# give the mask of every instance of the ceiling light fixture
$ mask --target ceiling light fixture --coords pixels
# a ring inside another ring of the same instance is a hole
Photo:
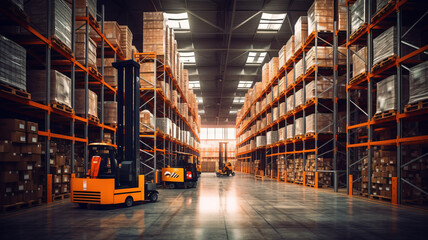
[[[263,13],[259,24],[257,30],[260,30],[270,32],[277,32],[281,27],[285,19],[286,15],[285,13],[283,14],[275,14]]]
[[[195,57],[195,53],[193,52],[180,52],[179,54],[180,58],[181,59],[179,60],[185,64],[194,64],[196,61]]]
[[[247,64],[261,64],[264,60],[266,56],[267,52],[249,52],[248,57],[246,63]]]
[[[194,89],[200,89],[200,82],[198,81],[189,81],[189,88]]]
[[[245,103],[245,97],[234,97],[233,102],[233,104],[241,104]]]
[[[239,81],[238,85],[238,89],[246,89],[251,88],[251,87],[253,83],[253,81]]]
[[[164,13],[165,18],[167,18],[167,22],[168,26],[169,26],[175,30],[189,30],[190,28],[187,11],[184,13]]]

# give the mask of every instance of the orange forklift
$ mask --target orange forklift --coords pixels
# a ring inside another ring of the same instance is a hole
[[[139,79],[139,64],[132,60],[112,63],[118,71],[117,110],[117,146],[104,143],[94,143],[89,145],[89,151],[90,163],[87,175],[83,178],[71,177],[71,202],[78,203],[80,207],[86,207],[90,204],[97,205],[123,204],[127,207],[132,206],[134,202],[148,200],[155,203],[158,199],[158,191],[156,191],[156,184],[152,182],[145,182],[145,175],[140,175],[139,130],[139,108],[140,104]]]
[[[234,176],[235,174],[235,172],[233,172],[232,164],[229,162],[227,162],[227,142],[220,142],[219,145],[219,171],[216,172],[216,176],[218,177],[225,176]]]

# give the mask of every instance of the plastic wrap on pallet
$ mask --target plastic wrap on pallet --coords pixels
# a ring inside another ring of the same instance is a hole
[[[411,68],[410,72],[409,83],[409,104],[428,99],[428,62],[424,62]]]
[[[386,6],[391,0],[376,0],[376,13]]]
[[[309,115],[305,117],[306,127],[306,133],[333,133],[333,114],[329,113],[315,113]],[[317,128],[315,128],[315,119],[316,117],[317,124]]]
[[[296,107],[305,103],[304,95],[304,91],[305,89],[303,88],[299,90],[295,93],[295,105]]]
[[[312,81],[307,84],[306,83],[305,90],[306,96],[305,101],[307,101],[315,97],[326,99],[332,99],[334,94],[333,89],[333,76],[327,77],[323,76],[319,76],[318,80],[317,78],[317,84],[315,89],[315,81]]]
[[[376,84],[377,89],[376,106],[376,114],[390,110],[396,110],[396,94],[395,87],[396,75],[393,75],[389,77],[382,80]]]
[[[286,82],[286,89],[287,89],[294,84],[294,68],[292,69],[287,73]]]
[[[5,37],[0,34],[0,82],[2,82],[12,86],[27,91],[26,82],[26,50],[22,47],[14,42]]]
[[[286,61],[286,45],[283,45],[281,49],[279,50],[278,55],[278,70],[282,68],[285,65]]]
[[[302,59],[298,61],[295,65],[294,71],[295,77],[296,80],[303,75],[305,71],[304,66],[304,59]]]
[[[367,72],[367,47],[364,47],[362,48],[352,55],[353,69],[353,77],[355,77],[360,74],[366,72]]]
[[[373,66],[385,59],[389,57],[393,56],[397,54],[397,34],[396,27],[394,26],[386,30],[373,40]]]
[[[305,119],[302,117],[298,118],[297,118],[294,125],[295,125],[295,136],[299,135],[303,135],[305,134],[304,129],[304,123]]]
[[[14,0],[10,1],[13,2],[19,9],[23,11],[24,9],[24,0]]]
[[[262,68],[262,88],[265,89],[270,80],[269,77],[269,63],[265,63]]]
[[[287,42],[285,46],[286,46],[285,57],[285,63],[286,63],[294,56],[295,50],[295,35],[292,35],[288,41]]]
[[[278,132],[278,141],[283,141],[285,140],[286,128],[287,127],[283,127],[279,129]]]
[[[51,70],[50,95],[50,103],[59,103],[71,107],[71,79],[59,72],[55,70]],[[32,100],[41,102],[46,103],[46,70],[33,70],[28,72],[27,83],[27,88],[32,96]],[[76,100],[77,103],[77,97]]]
[[[75,8],[76,16],[86,16],[86,8],[88,8],[88,12],[96,19],[97,15],[97,0],[75,0],[75,4],[76,10]]]
[[[347,27],[347,6],[346,4],[347,0],[338,0],[338,30],[341,31],[346,31]]]
[[[269,145],[277,142],[278,140],[278,131],[268,131],[266,134],[266,144]]]
[[[56,0],[54,1],[50,1],[51,5],[51,28],[50,30],[51,34],[71,50],[71,30],[72,12],[69,6],[62,0]],[[42,35],[47,36],[47,15],[46,0],[32,0],[25,2],[25,11],[28,15],[31,20],[31,23],[35,25],[37,29]]]
[[[319,31],[333,31],[334,11],[334,0],[315,0],[311,7],[309,9],[307,13],[308,17],[308,34],[309,34],[316,30]]]
[[[139,126],[140,132],[147,132],[154,131],[154,126],[155,122],[154,121],[154,117],[152,113],[148,110],[144,110],[140,112],[139,117]]]
[[[75,89],[75,110],[76,114],[79,114],[84,115],[85,113],[85,89]],[[98,117],[97,104],[97,94],[92,91],[88,89],[88,114],[92,115],[93,116]]]
[[[294,46],[295,50],[294,53],[298,50],[305,41],[308,35],[308,20],[307,16],[301,16],[296,22],[294,28]]]
[[[294,95],[291,95],[287,97],[286,101],[286,105],[287,107],[286,112],[288,112],[294,109]]]
[[[366,8],[365,4],[365,0],[358,0],[353,4],[351,6],[351,12],[350,10],[351,18],[351,33],[354,33],[357,29],[358,31],[359,27],[366,23],[367,23],[366,14],[365,12]]]
[[[286,139],[294,138],[295,134],[294,133],[294,125],[292,124],[287,124],[286,129]]]
[[[279,117],[279,114],[278,107],[274,107],[272,111],[272,122],[276,121]]]
[[[268,83],[270,83],[274,77],[275,77],[278,72],[278,57],[274,57],[270,60],[269,65],[269,79]]]
[[[171,131],[172,127],[171,128],[172,122],[169,118],[157,118],[156,121],[156,128],[165,134],[170,135],[171,135]]]
[[[76,48],[75,52],[75,56],[76,60],[80,62],[83,65],[85,65],[85,56],[86,56],[85,52],[86,44],[85,31],[77,31],[76,34],[76,39],[75,48]],[[97,63],[97,46],[95,42],[89,36],[88,38],[88,66],[92,66],[96,67]]]
[[[265,146],[266,144],[266,136],[256,136],[256,147],[258,147]]]
[[[116,124],[117,122],[117,102],[113,101],[105,101],[104,104],[104,123],[109,124]]]

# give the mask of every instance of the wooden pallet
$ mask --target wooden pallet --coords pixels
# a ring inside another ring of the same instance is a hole
[[[379,62],[373,66],[371,72],[375,72],[376,71],[379,69],[383,68],[383,67],[388,65],[396,61],[397,57],[398,56],[395,55],[391,56]]]
[[[117,128],[117,124],[103,124],[105,125],[112,128]]]
[[[319,184],[318,187],[319,188],[328,188],[328,186],[323,184]],[[307,187],[310,187],[315,188],[315,185],[310,184],[306,184]]]
[[[89,17],[88,15],[89,19],[89,22],[93,24],[96,28],[100,30],[100,32],[101,32],[99,23],[98,23],[94,17],[91,13],[88,13]]]
[[[294,181],[293,183],[300,185],[303,185],[303,182],[299,181]]]
[[[53,200],[55,201],[56,200],[64,200],[66,198],[70,198],[70,193],[66,193],[62,194],[57,194],[53,196]]]
[[[73,53],[70,48],[54,36],[51,36],[51,40],[52,44],[60,48],[65,52],[71,56],[73,56]]]
[[[294,138],[289,138],[285,140],[285,141],[289,143],[292,142],[293,142]]]
[[[386,196],[376,195],[372,195],[371,194],[370,199],[379,200],[391,202],[391,198]]]
[[[361,80],[366,77],[367,77],[367,72],[362,72],[364,73],[361,73],[351,79],[349,83],[351,85]]]
[[[368,25],[367,23],[363,23],[355,32],[351,34],[350,39],[349,37],[350,41],[351,41],[362,32],[365,30]]]
[[[28,24],[30,21],[28,15],[12,1],[11,0],[7,0],[2,3],[3,7],[2,8],[9,13],[14,16],[16,16],[17,19],[19,19]]]
[[[6,212],[16,210],[18,210],[24,207],[30,207],[37,206],[41,205],[42,201],[41,199],[36,199],[38,200],[31,200],[27,202],[20,202],[12,204],[7,205],[3,205],[1,206],[1,210],[2,212]]]
[[[315,64],[310,67],[306,69],[308,70],[305,72],[305,76],[307,74],[316,68],[318,66]]]
[[[428,108],[428,99],[426,99],[424,100],[410,104],[406,105],[404,109],[404,112],[410,112],[419,110]]]
[[[305,136],[307,138],[311,138],[315,136],[317,134],[313,132],[309,132],[311,133],[306,133]]]
[[[255,180],[259,180],[264,181],[264,176],[258,175],[253,176],[255,177]]]
[[[31,98],[31,94],[25,91],[12,86],[4,83],[0,83],[0,91],[3,92],[14,95],[18,97],[30,100]]]
[[[294,138],[294,140],[303,139],[305,135],[296,135]]]
[[[383,112],[382,112],[374,115],[373,119],[375,120],[379,120],[395,116],[397,113],[397,111],[395,110],[391,110]]]
[[[97,68],[94,66],[89,66],[88,68],[89,72],[96,76],[96,77],[101,78],[102,78],[102,76],[100,72],[98,72]]]
[[[299,81],[303,78],[304,74],[300,75],[300,76],[296,78],[295,83],[301,82]]]
[[[100,122],[99,118],[90,114],[88,114],[88,120],[92,122],[99,123],[100,123]]]
[[[70,114],[74,114],[74,110],[70,107],[64,104],[60,103],[51,103],[50,106],[54,109]]]
[[[371,20],[372,24],[374,22],[382,16],[395,5],[395,0],[389,0],[387,4],[381,9],[377,12],[375,14],[372,18]]]
[[[306,106],[307,105],[314,103],[316,101],[316,97],[314,97],[310,99],[305,102]]]

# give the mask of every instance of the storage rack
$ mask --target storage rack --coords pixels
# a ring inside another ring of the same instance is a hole
[[[117,132],[115,127],[104,124],[104,108],[101,106],[101,118],[99,123],[90,120],[88,116],[88,88],[98,92],[103,106],[105,97],[111,100],[115,99],[116,89],[105,82],[103,78],[104,67],[102,61],[101,74],[94,69],[90,69],[88,65],[88,47],[89,29],[96,31],[100,38],[101,47],[100,51],[102,60],[107,56],[124,60],[118,49],[111,44],[103,34],[104,22],[104,6],[102,6],[101,21],[101,32],[96,23],[86,8],[86,17],[76,17],[75,10],[75,1],[72,1],[72,24],[71,51],[63,47],[52,38],[50,33],[51,17],[51,1],[47,0],[47,12],[47,36],[44,36],[32,26],[26,14],[9,4],[3,5],[0,9],[2,15],[6,20],[2,24],[12,26],[18,26],[31,33],[23,38],[19,35],[2,32],[5,36],[26,48],[28,54],[33,59],[39,62],[46,71],[46,104],[40,103],[8,93],[0,92],[0,97],[3,101],[2,108],[8,116],[24,116],[28,119],[37,119],[39,126],[38,135],[45,137],[45,153],[42,162],[46,176],[46,202],[52,202],[52,175],[50,171],[50,145],[51,139],[59,139],[71,142],[70,160],[71,173],[75,173],[75,143],[83,144],[84,154],[84,173],[88,168],[88,144],[93,140],[89,138],[89,131],[99,131],[101,141],[105,130],[113,133]],[[71,77],[71,107],[75,108],[75,97],[74,90],[76,86],[85,87],[85,116],[78,116],[73,112],[65,112],[57,109],[50,104],[50,94],[51,68]],[[76,22],[83,22],[86,30],[85,38],[86,42],[85,64],[82,64],[75,59],[75,40]],[[39,58],[38,55],[45,55],[45,59]],[[70,129],[65,130],[64,125]]]
[[[237,139],[252,127],[255,123],[255,121],[265,117],[267,113],[272,113],[274,107],[278,107],[280,103],[285,102],[288,96],[294,96],[299,89],[304,89],[307,83],[315,80],[315,87],[318,77],[325,75],[333,75],[333,79],[334,97],[330,99],[322,99],[322,93],[318,93],[316,86],[315,89],[315,98],[307,102],[298,109],[294,102],[294,109],[285,109],[285,114],[269,125],[237,143],[237,149],[248,144],[258,136],[265,135],[268,130],[277,130],[282,127],[292,124],[295,132],[295,126],[296,116],[300,116],[304,117],[309,112],[317,114],[324,110],[333,113],[333,119],[332,124],[334,130],[333,134],[321,135],[315,126],[315,133],[307,135],[301,138],[288,138],[284,136],[285,140],[277,142],[267,146],[259,147],[242,152],[237,151],[237,160],[242,160],[253,168],[254,166],[254,160],[261,160],[258,168],[264,170],[266,174],[273,178],[282,179],[275,171],[277,167],[275,163],[280,156],[284,156],[287,168],[289,163],[293,164],[294,172],[296,172],[295,162],[296,158],[303,158],[303,167],[306,163],[307,154],[315,154],[315,172],[328,172],[334,174],[333,188],[337,191],[339,184],[339,176],[345,169],[340,167],[340,161],[344,159],[344,141],[343,136],[338,134],[337,130],[338,128],[337,124],[339,107],[344,110],[344,101],[337,101],[338,91],[337,87],[339,74],[344,74],[343,66],[338,66],[337,62],[338,52],[337,47],[345,43],[345,32],[340,31],[326,32],[318,31],[315,27],[315,31],[309,34],[302,46],[294,46],[298,49],[292,58],[282,67],[277,75],[272,79],[268,85],[256,99],[252,102],[251,106],[256,104],[256,102],[268,96],[269,93],[274,90],[274,86],[279,85],[279,79],[285,77],[285,81],[286,87],[289,80],[286,73],[295,68],[297,61],[306,57],[306,53],[311,47],[326,46],[333,46],[334,65],[329,68],[323,69],[316,67],[310,68],[303,76],[297,79],[295,75],[291,87],[279,92],[277,97],[260,112],[255,116],[251,116],[250,111],[250,107],[242,116],[242,118],[237,120]],[[317,170],[318,157],[330,155],[333,159],[332,170]],[[305,178],[305,173],[303,170],[301,181],[291,181],[293,182],[306,185]],[[254,173],[257,169],[249,169],[247,165],[245,172]],[[242,123],[245,119],[249,121],[243,127]],[[315,55],[315,62],[317,62],[317,55]],[[314,187],[319,187],[317,182]],[[317,178],[319,173],[315,173]],[[266,171],[269,167],[270,171]],[[305,99],[305,93],[303,97]]]
[[[414,184],[404,175],[405,169],[421,160],[426,160],[427,153],[428,133],[422,129],[420,133],[407,134],[403,129],[410,129],[411,123],[420,123],[427,119],[428,112],[426,108],[419,108],[414,111],[405,111],[404,106],[405,102],[403,87],[408,83],[406,77],[411,67],[422,62],[418,57],[425,60],[424,55],[428,48],[427,42],[422,42],[420,46],[411,46],[412,50],[404,55],[402,50],[407,44],[404,36],[415,31],[418,24],[427,25],[426,8],[421,1],[413,1],[401,0],[391,1],[381,10],[381,14],[373,14],[372,1],[365,0],[367,23],[358,29],[351,37],[350,24],[351,13],[350,8],[356,1],[348,1],[347,56],[347,186],[349,195],[361,195],[371,198],[385,199],[400,204],[407,200],[403,194],[405,187],[413,188],[426,195],[428,194],[426,186]],[[391,180],[392,192],[391,197],[385,196],[377,196],[372,194],[372,177],[373,149],[379,147],[391,147],[396,149],[396,172],[391,172]],[[374,118],[373,100],[374,100],[375,84],[385,78],[396,73],[395,91],[396,113],[380,118]],[[380,67],[372,71],[373,63],[373,39],[382,32],[392,26],[397,26],[397,56],[392,58]],[[361,79],[351,78],[351,46],[367,46],[367,72]],[[411,157],[408,151],[404,152],[403,147],[420,145],[422,152],[418,157]],[[367,192],[362,192],[362,169],[365,165],[367,169]],[[389,133],[394,133],[392,138],[379,140],[379,136]],[[367,97],[355,98],[353,93],[365,93]]]
[[[153,115],[154,121],[154,125],[150,132],[140,133],[140,147],[142,168],[141,173],[147,176],[149,180],[153,179],[156,183],[160,183],[160,176],[157,174],[161,168],[168,166],[166,165],[174,166],[175,161],[174,152],[178,151],[191,154],[197,158],[200,156],[198,149],[187,144],[183,141],[179,140],[178,133],[175,137],[168,133],[162,132],[156,125],[156,118],[170,118],[181,130],[185,129],[191,132],[192,136],[200,143],[199,134],[197,134],[200,130],[198,125],[196,133],[188,121],[182,115],[179,111],[178,107],[171,102],[173,89],[177,91],[182,102],[186,103],[187,101],[176,79],[172,73],[170,67],[164,64],[163,60],[154,53],[135,53],[134,56],[139,63],[150,62],[154,62],[154,67],[153,71],[154,77],[154,84],[144,79],[139,80],[148,82],[153,87],[144,88],[140,88],[142,103],[139,110],[148,109]],[[186,110],[190,112],[192,119],[196,122],[196,117],[189,106]],[[168,91],[163,90],[158,83],[164,82],[164,88],[169,87]]]

